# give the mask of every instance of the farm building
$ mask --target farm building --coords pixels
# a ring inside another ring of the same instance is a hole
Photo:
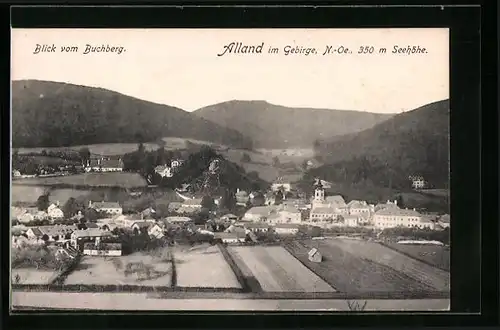
[[[69,239],[72,234],[78,228],[73,225],[55,225],[53,226],[47,226],[31,227],[26,233],[29,239],[35,240],[40,239],[47,239],[47,241],[53,242],[60,241],[65,239]]]
[[[308,258],[310,261],[318,263],[322,261],[322,256],[320,252],[315,248],[312,248],[308,253]]]
[[[273,214],[277,214],[277,210],[278,210],[277,206],[256,206],[258,207],[253,207],[248,210],[247,211],[244,216],[243,215],[242,221],[266,221],[269,216]]]
[[[166,217],[166,221],[171,224],[180,225],[187,224],[193,222],[193,220],[192,219],[188,217],[176,216],[169,216],[171,217]]]
[[[414,209],[385,208],[375,212],[373,219],[376,228],[382,229],[387,228],[391,228],[400,226],[410,228],[425,228],[434,229],[434,222],[428,217],[422,215]]]
[[[293,235],[298,233],[299,231],[299,225],[290,223],[284,223],[280,224],[276,224],[273,228],[276,233],[282,235]]]
[[[103,212],[111,215],[115,215],[122,214],[123,210],[119,203],[115,202],[104,202],[106,201],[99,202],[95,202],[89,201],[89,205],[88,208],[92,208],[98,212]]]
[[[121,158],[117,159],[113,159],[101,157],[102,158],[97,158],[88,160],[84,168],[86,172],[119,172],[123,171],[123,162]]]
[[[450,226],[450,215],[446,214],[439,217],[438,222],[439,225],[443,228],[449,228]]]
[[[239,232],[232,233],[224,232],[220,232],[218,233],[214,233],[214,240],[219,240],[223,243],[229,244],[234,243],[241,243],[245,242],[246,239],[246,235]]]
[[[226,214],[219,219],[223,222],[230,222],[232,223],[238,220],[238,217],[236,215],[229,213],[230,214]]]
[[[108,231],[104,231],[100,229],[87,229],[85,230],[78,230],[74,231],[71,235],[71,243],[73,247],[78,248],[78,244],[81,242],[88,241],[93,241],[97,243],[99,243],[101,239],[101,238],[114,236]]]
[[[265,223],[246,223],[245,225],[244,223],[244,228],[255,233],[256,232],[268,232],[270,229],[270,225]]]
[[[246,206],[250,199],[249,195],[246,191],[238,189],[235,195],[236,203],[237,205]]]
[[[122,247],[120,243],[102,243],[98,244],[90,243],[84,243],[83,253],[84,255],[97,256],[122,256]]]

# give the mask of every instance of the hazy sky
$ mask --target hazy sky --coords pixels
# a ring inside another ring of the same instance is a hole
[[[171,105],[190,111],[216,103],[231,100],[263,100],[284,106],[325,108],[394,113],[412,109],[431,102],[449,98],[449,44],[448,29],[265,29],[214,30],[180,29],[13,29],[12,34],[12,80],[31,79],[57,81],[108,89],[152,102]],[[263,54],[229,54],[217,56],[231,41],[251,45],[264,43]],[[391,54],[394,44],[402,47],[417,45],[427,48],[428,54],[413,55]],[[317,48],[318,55],[284,55],[283,50],[286,45]],[[83,54],[86,44],[96,46],[125,47],[123,53],[99,53]],[[327,45],[337,48],[342,45],[352,50],[352,54],[323,55]],[[56,45],[57,52],[33,54],[37,44]],[[374,46],[374,54],[356,54],[360,46]],[[77,54],[60,52],[60,46],[79,46]],[[269,46],[279,48],[279,54],[268,54]],[[380,47],[388,48],[386,54],[377,54]]]

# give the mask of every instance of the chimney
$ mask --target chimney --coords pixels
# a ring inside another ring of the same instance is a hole
[[[92,202],[93,201],[89,200],[89,206],[87,207],[91,208],[92,204]]]

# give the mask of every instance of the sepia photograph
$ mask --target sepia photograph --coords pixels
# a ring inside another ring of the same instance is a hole
[[[11,184],[10,311],[24,310],[147,311],[323,311],[340,312],[387,311],[450,311],[450,179],[449,28],[297,29],[11,29]]]

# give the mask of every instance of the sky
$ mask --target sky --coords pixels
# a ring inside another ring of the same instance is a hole
[[[12,29],[11,80],[31,79],[54,81],[103,88],[148,101],[178,107],[187,111],[230,100],[263,100],[283,106],[355,110],[382,113],[399,113],[433,102],[449,98],[449,29],[211,29]],[[230,42],[240,42],[246,45],[264,45],[262,54],[227,54],[218,56]],[[391,54],[394,45],[426,47],[426,54]],[[83,53],[87,44],[94,46],[124,47],[122,53]],[[285,46],[317,49],[317,55],[284,54]],[[351,50],[351,54],[323,54],[327,46],[337,49],[342,46]],[[56,45],[56,52],[33,53],[37,45]],[[356,54],[361,46],[373,46],[373,54]],[[61,52],[61,46],[78,46],[78,52]],[[269,47],[278,48],[278,54],[268,54]],[[384,55],[377,51],[382,47],[388,49]]]

